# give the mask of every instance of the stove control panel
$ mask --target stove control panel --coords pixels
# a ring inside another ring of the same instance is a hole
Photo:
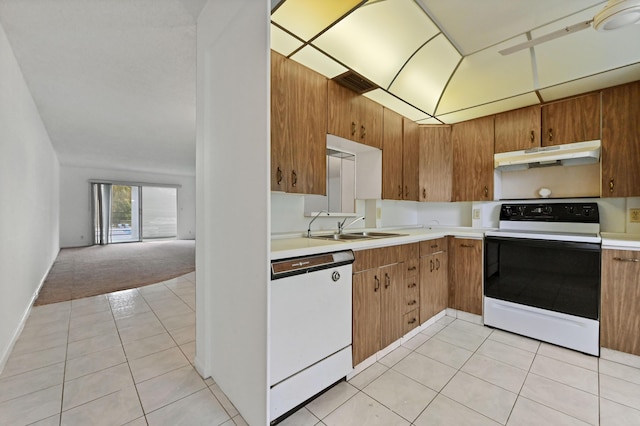
[[[501,206],[500,217],[500,221],[526,221],[549,222],[567,222],[590,223],[599,223],[599,212],[597,203],[544,203],[540,204],[533,203],[529,204],[504,204]]]

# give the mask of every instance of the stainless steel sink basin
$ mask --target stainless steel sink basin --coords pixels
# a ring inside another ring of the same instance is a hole
[[[403,236],[408,234],[403,234],[382,232],[366,231],[361,232],[352,232],[339,234],[314,235],[309,238],[314,238],[319,239],[340,241],[353,240],[372,239],[392,237]]]

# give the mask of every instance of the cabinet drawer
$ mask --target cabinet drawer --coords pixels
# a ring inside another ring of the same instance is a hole
[[[429,240],[420,242],[420,256],[424,256],[443,251],[447,250],[447,238],[438,238],[440,239]]]
[[[405,279],[409,280],[410,279],[417,281],[419,273],[419,259],[418,257],[404,261],[405,267]]]
[[[419,325],[419,309],[415,309],[403,315],[403,335],[408,333],[410,331],[415,328]]]
[[[404,261],[413,259],[417,259],[419,256],[419,247],[420,249],[419,243],[411,243],[409,244],[405,244],[398,246],[399,250],[398,259],[400,261]]]
[[[353,273],[392,264],[398,263],[399,246],[391,246],[389,247],[384,247],[373,249],[363,250],[354,252],[355,259],[353,265]]]

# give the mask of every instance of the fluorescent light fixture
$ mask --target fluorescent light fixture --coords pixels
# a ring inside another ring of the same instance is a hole
[[[356,6],[363,2],[361,0],[287,0],[271,15],[272,21],[277,23],[305,41],[309,41],[346,14]]]

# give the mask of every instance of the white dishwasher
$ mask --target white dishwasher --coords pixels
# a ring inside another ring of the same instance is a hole
[[[352,369],[352,265],[354,258],[352,250],[273,261],[271,265],[270,354],[270,421],[275,420],[310,398],[346,376]]]

